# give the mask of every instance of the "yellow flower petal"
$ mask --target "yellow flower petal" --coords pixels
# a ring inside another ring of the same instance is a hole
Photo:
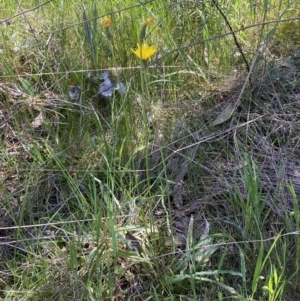
[[[110,27],[112,23],[110,19],[106,17],[103,19],[104,28],[105,27]]]
[[[154,45],[150,46],[145,43],[141,44],[137,44],[137,49],[135,50],[131,48],[131,51],[139,58],[144,61],[148,60],[148,59],[156,53],[157,49]]]

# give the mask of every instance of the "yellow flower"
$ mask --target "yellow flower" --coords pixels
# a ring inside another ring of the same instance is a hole
[[[150,46],[145,43],[141,44],[137,44],[137,49],[135,50],[131,48],[131,51],[139,58],[144,61],[146,61],[152,56],[156,53],[157,50],[155,46]]]
[[[105,17],[103,21],[104,27],[106,27],[106,28],[111,26],[112,23],[110,19],[106,17]]]

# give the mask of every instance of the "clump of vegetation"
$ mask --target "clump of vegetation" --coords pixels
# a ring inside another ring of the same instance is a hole
[[[0,187],[0,295],[3,300],[296,300],[300,297],[298,285],[299,241],[300,214],[298,196],[300,192],[298,154],[299,134],[297,116],[299,104],[299,19],[295,14],[299,5],[297,1],[218,2],[214,1],[160,1],[136,2],[130,1],[82,4],[75,1],[47,2],[36,7],[34,1],[27,0],[17,5],[8,1],[1,5],[0,80]]]

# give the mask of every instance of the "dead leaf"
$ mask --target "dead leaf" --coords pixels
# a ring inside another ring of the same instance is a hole
[[[31,122],[33,128],[37,128],[40,127],[43,121],[43,115],[41,111],[32,122],[32,124]]]
[[[224,123],[226,121],[231,118],[231,117],[235,110],[235,106],[234,103],[230,102],[229,102],[224,109],[219,115],[216,119],[212,124],[213,126]]]

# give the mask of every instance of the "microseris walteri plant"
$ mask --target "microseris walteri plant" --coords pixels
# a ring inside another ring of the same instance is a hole
[[[142,27],[141,32],[140,30],[140,35],[139,37],[141,45],[144,41],[146,34],[146,30],[148,25],[153,21],[154,21],[154,17],[152,17],[147,19],[146,19],[143,24]]]
[[[131,48],[131,51],[140,59],[145,62],[150,58],[156,53],[157,49],[154,45],[150,46],[146,43],[140,44],[138,42],[137,46],[137,50],[136,48],[135,50]]]
[[[112,34],[110,28],[112,24],[111,18],[110,20],[108,17],[104,17],[103,22],[104,28],[105,26],[105,31],[106,37],[110,40],[112,38]]]

